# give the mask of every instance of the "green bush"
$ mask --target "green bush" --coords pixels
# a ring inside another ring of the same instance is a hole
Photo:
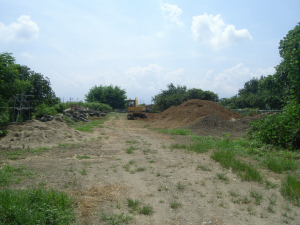
[[[45,104],[42,104],[40,105],[35,108],[36,112],[34,114],[35,117],[42,117],[46,115],[51,115],[53,116],[57,114],[58,112],[56,111],[54,106],[50,107]]]
[[[283,109],[281,113],[270,115],[260,120],[256,121],[252,121],[250,124],[250,128],[248,131],[248,133],[252,138],[267,144],[271,144],[275,146],[278,146],[289,149],[300,149],[300,104],[293,102],[288,103]]]

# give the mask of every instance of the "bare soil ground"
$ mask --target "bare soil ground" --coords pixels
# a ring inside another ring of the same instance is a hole
[[[13,165],[22,165],[35,173],[34,177],[23,180],[18,184],[14,184],[11,188],[24,188],[40,184],[66,192],[75,197],[77,203],[76,210],[78,219],[87,224],[110,224],[102,219],[102,213],[113,215],[128,215],[132,217],[128,224],[175,224],[187,225],[192,224],[210,225],[237,224],[300,224],[300,208],[294,206],[283,198],[280,193],[281,180],[279,176],[267,170],[262,170],[264,179],[278,185],[272,189],[267,189],[265,183],[249,182],[243,182],[237,175],[222,167],[210,158],[212,151],[201,154],[179,150],[171,150],[170,145],[178,143],[189,143],[189,137],[175,136],[159,133],[148,128],[159,127],[159,121],[149,118],[143,121],[128,121],[125,114],[116,114],[109,117],[102,128],[95,128],[93,134],[85,134],[68,127],[66,131],[61,121],[53,121],[59,125],[56,129],[57,136],[64,135],[65,139],[53,138],[51,146],[57,146],[57,143],[73,143],[72,138],[78,145],[64,145],[60,147],[53,147],[41,155],[22,155],[18,160],[10,160],[5,157],[5,152],[16,150],[5,147],[10,139],[0,139],[1,150],[0,155],[0,167],[6,164]],[[204,117],[200,120],[184,125],[203,135],[222,135],[221,124],[226,132],[235,131],[235,137],[239,137],[243,133],[242,124],[247,122],[239,122],[240,129],[232,128],[235,126],[223,124],[235,122],[229,118],[227,119],[217,116]],[[140,206],[151,206],[154,211],[152,215],[145,215],[131,209],[127,204],[128,199],[140,201]],[[14,129],[13,139],[16,135],[24,137],[29,125],[24,124]],[[262,199],[259,205],[251,195],[251,192],[261,193]],[[46,145],[45,137],[46,133],[44,129],[40,134],[45,135],[40,140],[41,146]],[[218,179],[219,173],[225,175],[229,180]],[[50,122],[44,122],[45,126],[52,130]],[[166,126],[167,121],[160,121],[161,127]],[[30,141],[23,148],[31,148]],[[270,209],[270,200],[275,201]],[[37,125],[36,129],[41,130]]]

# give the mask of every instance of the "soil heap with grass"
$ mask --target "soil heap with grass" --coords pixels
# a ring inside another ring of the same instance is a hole
[[[53,121],[42,122],[38,120],[32,120],[21,123],[16,125],[12,125],[8,127],[9,133],[4,137],[0,141],[0,149],[4,149],[8,148],[15,149],[29,149],[41,147],[51,147],[56,146],[60,143],[77,143],[82,141],[86,139],[90,139],[91,134],[86,133],[78,131],[71,127],[65,122],[59,118],[55,118]]]
[[[182,128],[191,129],[192,133],[200,135],[217,136],[221,136],[225,133],[230,133],[234,137],[239,137],[243,135],[248,128],[248,124],[251,120],[260,118],[256,117],[245,117],[240,114],[230,110],[222,106],[215,102],[203,100],[196,99],[192,99],[185,102],[178,106],[173,106],[169,108],[161,113],[149,113],[147,119],[145,120],[151,127],[160,129],[165,128],[169,129],[178,128]]]

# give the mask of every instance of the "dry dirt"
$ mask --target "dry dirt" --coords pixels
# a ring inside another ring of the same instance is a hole
[[[119,114],[111,115],[102,128],[95,128],[93,134],[86,134],[69,127],[65,128],[65,123],[57,121],[42,123],[34,128],[43,135],[38,141],[27,141],[24,147],[21,142],[18,147],[31,148],[30,142],[37,146],[57,146],[57,143],[73,143],[73,145],[54,147],[40,155],[22,155],[18,160],[10,160],[5,157],[5,151],[16,151],[5,147],[10,140],[11,147],[16,147],[10,139],[0,139],[1,150],[0,155],[0,166],[5,164],[20,165],[35,172],[35,176],[12,186],[12,188],[24,188],[34,185],[42,184],[66,192],[75,197],[77,203],[76,208],[78,219],[88,224],[109,224],[102,220],[101,213],[130,215],[132,219],[128,224],[155,224],[159,225],[176,224],[226,225],[237,224],[299,224],[300,218],[300,209],[285,201],[280,192],[280,177],[266,170],[262,170],[264,179],[278,185],[273,189],[266,189],[265,183],[260,184],[256,182],[243,182],[237,175],[222,167],[210,158],[212,151],[202,154],[198,154],[181,150],[171,150],[170,145],[178,143],[189,143],[189,138],[168,135],[159,133],[148,128],[163,127],[168,126],[167,116],[160,120],[163,115],[152,115],[143,121],[128,121],[125,114]],[[222,135],[222,132],[235,132],[235,137],[240,137],[245,130],[242,126],[250,120],[234,113],[224,118],[215,112],[201,116],[203,120],[195,119],[192,112],[184,125],[196,133],[207,135]],[[141,206],[151,206],[154,211],[152,215],[145,215],[134,212],[128,207],[127,202],[128,198],[140,201]],[[13,128],[15,133],[11,138],[26,137],[26,133],[31,125],[27,123]],[[261,192],[263,198],[258,206],[250,195],[251,191]],[[47,139],[48,135],[48,130],[55,130],[57,138],[52,138],[51,144]],[[229,179],[228,183],[218,179],[217,174],[225,174]],[[273,208],[274,212],[270,210],[270,199],[276,199]],[[171,208],[171,203],[181,203],[177,209]],[[131,146],[135,149],[131,155],[126,152]],[[169,125],[174,123],[175,119],[169,116]],[[177,125],[171,127],[179,127],[183,125],[177,121]],[[210,169],[203,172],[200,167]],[[194,114],[199,114],[195,107]],[[192,103],[192,108],[198,103]],[[234,127],[234,121],[239,128]],[[236,193],[236,197],[229,193]],[[242,120],[232,121],[239,118]],[[44,130],[39,127],[44,126]],[[65,138],[60,139],[61,135]]]

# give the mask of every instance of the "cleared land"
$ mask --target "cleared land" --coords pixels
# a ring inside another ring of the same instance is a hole
[[[216,149],[214,139],[198,139],[189,135],[175,135],[185,130],[174,131],[175,134],[161,133],[151,128],[182,127],[183,123],[171,126],[176,119],[183,121],[177,116],[168,115],[150,115],[147,120],[128,121],[125,114],[111,114],[103,124],[94,122],[91,133],[84,133],[69,127],[65,127],[61,121],[46,122],[39,125],[39,122],[29,122],[22,125],[14,126],[9,136],[0,140],[1,149],[0,156],[1,167],[8,165],[12,167],[20,166],[31,173],[10,184],[8,188],[17,189],[24,189],[28,187],[41,185],[68,193],[75,197],[77,218],[80,223],[97,224],[212,224],[218,225],[225,224],[299,224],[300,218],[300,209],[281,195],[281,185],[286,176],[286,172],[278,173],[273,172],[252,157],[235,157],[243,162],[250,164],[260,173],[261,177],[258,181],[249,181],[243,177],[243,173],[236,172],[230,165],[228,169],[216,161]],[[251,120],[234,114],[225,119],[217,114],[203,115],[193,120],[193,113],[197,115],[197,102],[188,106],[196,108],[187,110],[190,114],[184,127],[191,129],[193,135],[197,134],[219,136],[224,136],[224,132],[230,132],[233,138],[241,137],[245,130],[243,125]],[[191,147],[198,143],[205,143],[209,146],[201,145],[202,153],[196,153]],[[47,140],[49,132],[57,137],[50,144]],[[40,137],[39,141],[30,140],[35,134]],[[14,144],[19,138],[24,138],[25,142],[20,141],[20,145]],[[175,109],[176,113],[181,110]]]

